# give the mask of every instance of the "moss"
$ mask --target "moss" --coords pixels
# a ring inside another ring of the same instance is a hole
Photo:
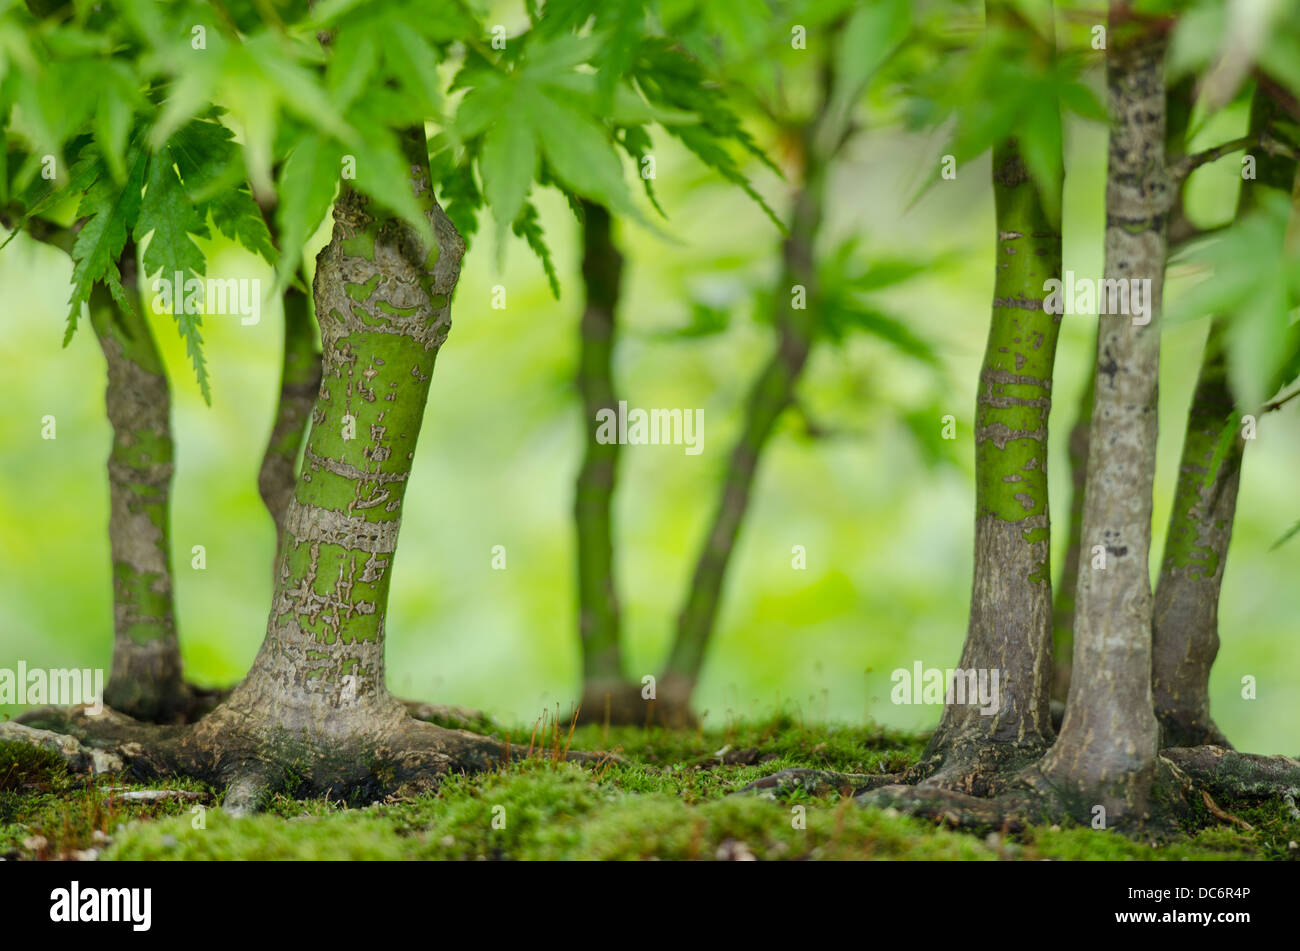
[[[56,783],[64,777],[65,771],[62,759],[53,751],[30,744],[12,741],[0,742],[0,792],[14,791],[25,787],[46,786]]]
[[[1080,827],[1036,827],[1014,837],[967,835],[900,815],[892,810],[865,809],[836,791],[820,797],[801,789],[782,801],[732,794],[746,783],[784,768],[804,767],[856,773],[895,772],[916,761],[926,737],[859,727],[810,725],[783,714],[765,721],[734,723],[719,729],[689,731],[585,728],[538,728],[533,744],[544,755],[477,776],[450,776],[436,792],[354,808],[338,801],[277,795],[260,816],[236,820],[218,809],[206,809],[202,828],[194,828],[193,802],[125,803],[107,793],[108,778],[84,789],[55,763],[22,747],[31,783],[0,794],[0,851],[41,858],[65,857],[73,850],[105,847],[103,859],[453,859],[457,860],[584,859],[883,859],[1162,860],[1295,859],[1300,823],[1279,799],[1229,811],[1251,825],[1251,830],[1198,812],[1185,832],[1155,843]],[[575,748],[618,750],[624,760],[587,767],[553,760],[551,753],[569,743]],[[530,728],[499,731],[524,747],[534,731]],[[183,782],[151,785],[212,793],[202,785]],[[21,845],[34,835],[47,840],[39,852]]]
[[[186,779],[140,785],[129,783],[113,777],[99,777],[88,785],[79,777],[68,776],[61,768],[49,773],[49,782],[19,791],[0,792],[0,854],[16,857],[43,859],[61,859],[93,849],[100,849],[128,823],[150,823],[139,827],[148,828],[167,817],[182,817],[188,827],[196,805],[204,805],[206,820],[217,813],[205,807],[214,801],[213,792],[203,784]],[[132,802],[121,798],[121,791],[169,789],[200,793],[201,800],[175,799],[151,802]]]

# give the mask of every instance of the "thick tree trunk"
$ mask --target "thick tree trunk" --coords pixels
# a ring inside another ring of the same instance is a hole
[[[803,131],[804,180],[794,196],[793,219],[782,249],[782,271],[775,290],[777,340],[776,349],[753,384],[747,400],[742,432],[729,458],[718,503],[696,563],[688,593],[677,620],[675,638],[666,667],[658,683],[658,700],[667,715],[680,718],[686,714],[718,613],[726,571],[748,507],[759,459],[779,417],[792,401],[814,340],[818,308],[814,244],[822,222],[826,158],[816,137],[821,121],[807,123]],[[792,307],[792,289],[797,285],[806,289],[805,308]],[[828,77],[823,92],[828,100],[831,81]]]
[[[602,410],[618,411],[613,376],[616,324],[623,260],[612,239],[609,211],[594,202],[584,201],[582,272],[586,296],[580,331],[581,349],[577,383],[582,402],[585,443],[583,459],[576,479],[574,512],[577,541],[579,626],[582,656],[583,684],[580,718],[585,721],[638,722],[644,717],[644,703],[623,675],[620,654],[620,617],[614,566],[612,508],[620,448],[617,442],[601,443],[597,438],[597,414]]]
[[[976,459],[975,567],[968,628],[960,669],[999,680],[996,710],[982,707],[975,696],[951,697],[915,775],[930,775],[930,783],[977,794],[986,794],[998,773],[1020,768],[1043,754],[1053,736],[1050,718],[1052,603],[1050,572],[1050,529],[1047,474],[1047,444],[1053,366],[1061,316],[1044,311],[1045,281],[1061,278],[1061,236],[1045,214],[1043,202],[1021,159],[1016,141],[1007,141],[994,150],[993,169],[998,253],[991,323],[977,397],[975,431]]]
[[[1077,585],[1082,543],[1082,525],[1090,431],[1095,389],[1095,367],[1089,373],[1076,418],[1069,435],[1068,451],[1071,479],[1071,496],[1067,539],[1063,564],[1053,606],[1053,675],[1052,700],[1063,706],[1067,697],[1071,677]],[[1095,344],[1092,352],[1095,357]]]
[[[307,295],[291,285],[285,292],[283,299],[285,329],[280,388],[276,413],[258,477],[259,493],[275,523],[278,540],[283,531],[285,514],[296,484],[298,456],[303,443],[308,418],[320,387],[321,377],[321,357],[315,346],[311,306]]]
[[[113,573],[114,611],[114,644],[112,665],[104,701],[116,709],[139,719],[164,722],[185,717],[191,699],[182,679],[182,664],[177,638],[170,557],[170,493],[173,465],[169,387],[162,362],[143,312],[119,307],[103,285],[95,286],[89,306],[91,322],[107,363],[106,410],[114,433],[108,464],[110,495],[109,533]],[[138,282],[134,245],[128,242],[119,260],[123,286],[134,294]]]
[[[1139,820],[1148,813],[1159,739],[1150,685],[1152,601],[1148,564],[1156,442],[1160,312],[1166,251],[1165,229],[1174,189],[1165,165],[1165,40],[1157,35],[1123,36],[1119,21],[1126,6],[1112,2],[1107,74],[1110,118],[1105,278],[1150,280],[1150,322],[1137,325],[1130,316],[1100,316],[1097,369],[1083,520],[1083,547],[1078,583],[1073,670],[1087,675],[1073,677],[1061,734],[1038,768],[1038,778],[1060,798],[1074,803],[1081,818],[1091,819],[1091,806],[1104,806],[1109,823]],[[1093,547],[1103,547],[1106,567],[1093,567]]]
[[[1163,747],[1209,745],[1231,747],[1209,713],[1209,675],[1219,647],[1218,601],[1233,524],[1244,445],[1239,432],[1231,432],[1225,453],[1218,453],[1225,426],[1231,425],[1235,402],[1228,385],[1222,323],[1216,317],[1211,328],[1189,414],[1177,484],[1155,598],[1153,645],[1153,694]],[[1256,156],[1256,179],[1242,182],[1237,211],[1239,217],[1252,211],[1263,189],[1274,188],[1290,193],[1298,165],[1293,159],[1261,151]],[[1266,133],[1275,116],[1276,105],[1266,93],[1257,89],[1252,103],[1250,133]]]
[[[403,136],[415,193],[435,229],[439,247],[427,250],[408,226],[395,219],[376,216],[366,198],[346,187],[335,206],[333,238],[319,256],[314,289],[323,353],[323,382],[315,402],[302,471],[286,510],[267,636],[248,676],[209,720],[246,719],[252,726],[301,738],[356,738],[391,733],[405,718],[405,707],[385,689],[383,624],[402,507],[435,360],[450,327],[449,299],[458,278],[464,243],[433,197],[423,133],[413,129]]]

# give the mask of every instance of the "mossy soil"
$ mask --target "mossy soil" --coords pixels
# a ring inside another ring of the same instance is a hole
[[[1280,799],[1237,805],[1229,811],[1236,821],[1205,813],[1174,839],[1138,842],[1112,832],[1076,827],[1037,827],[1015,836],[957,832],[887,810],[861,808],[844,790],[815,796],[800,788],[779,801],[754,794],[732,795],[747,783],[785,768],[812,768],[860,775],[900,771],[918,758],[926,737],[872,728],[818,725],[785,715],[767,720],[692,730],[580,727],[572,732],[548,726],[544,740],[531,729],[495,732],[536,753],[492,773],[451,777],[434,793],[390,799],[356,809],[326,798],[300,800],[278,795],[261,815],[236,819],[221,811],[221,794],[199,783],[181,780],[140,785],[126,776],[85,778],[68,774],[52,755],[20,744],[0,744],[0,856],[8,860],[96,859],[673,859],[677,860],[912,859],[1015,860],[1064,859],[1200,860],[1294,860],[1300,857],[1300,825]],[[585,765],[566,763],[559,756],[566,749],[615,751],[621,759]],[[171,797],[136,802],[142,790],[173,790]]]

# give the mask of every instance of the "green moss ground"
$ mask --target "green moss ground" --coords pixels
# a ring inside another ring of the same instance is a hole
[[[1204,817],[1209,824],[1169,842],[1142,843],[1085,828],[1035,828],[1018,837],[974,836],[947,830],[888,811],[868,810],[835,792],[817,798],[802,790],[783,802],[727,795],[753,780],[784,768],[807,767],[857,773],[894,772],[918,757],[924,738],[867,728],[812,726],[783,715],[766,721],[698,731],[580,728],[569,736],[549,734],[544,755],[495,773],[449,779],[437,792],[351,809],[327,800],[277,797],[263,816],[233,820],[218,808],[220,796],[192,781],[139,785],[103,776],[90,786],[67,774],[47,753],[0,743],[0,854],[7,858],[194,859],[975,859],[1130,859],[1134,860],[1297,859],[1300,828],[1279,800],[1234,810],[1253,830]],[[573,749],[616,750],[625,760],[586,768],[557,761],[553,754],[568,742]],[[119,791],[146,788],[202,792],[203,801],[124,802]],[[797,807],[802,807],[805,828],[796,828]]]

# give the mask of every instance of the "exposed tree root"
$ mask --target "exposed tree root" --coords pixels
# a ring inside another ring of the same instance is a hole
[[[1012,780],[1003,779],[1000,792],[992,797],[974,795],[932,784],[888,786],[856,796],[860,805],[894,809],[971,832],[1020,832],[1027,826],[1071,821],[1136,834],[1166,836],[1178,831],[1178,822],[1190,815],[1192,786],[1186,775],[1165,759],[1157,763],[1155,788],[1152,795],[1152,809],[1141,817],[1106,818],[1089,796],[1054,782],[1034,764],[1024,769]],[[1094,825],[1099,818],[1103,825]]]
[[[765,799],[784,799],[800,788],[815,796],[838,790],[843,795],[855,795],[887,785],[896,784],[900,781],[900,774],[848,774],[809,768],[786,769],[754,781],[741,788],[736,794],[749,793],[758,793]]]
[[[1006,754],[964,758],[962,765],[982,764],[989,769],[958,772],[965,779],[982,776],[990,781],[982,787],[996,792],[974,793],[944,785],[937,770],[916,783],[917,766],[905,773],[873,776],[808,769],[784,770],[745,785],[739,793],[756,793],[772,799],[785,799],[801,788],[815,795],[835,790],[852,795],[864,807],[888,808],[972,833],[1023,831],[1028,826],[1066,822],[1121,831],[1131,835],[1171,837],[1191,824],[1214,820],[1240,825],[1244,822],[1223,807],[1280,797],[1296,820],[1300,820],[1300,761],[1289,757],[1246,754],[1215,746],[1164,749],[1157,760],[1149,810],[1141,816],[1117,820],[1098,813],[1093,798],[1055,783],[1033,763],[1010,775],[1008,765],[1020,757]]]
[[[106,707],[98,716],[81,707],[34,710],[45,730],[18,723],[0,723],[0,739],[38,744],[59,754],[73,771],[97,773],[129,771],[140,780],[180,776],[195,778],[226,790],[225,807],[237,815],[258,811],[277,792],[300,798],[323,796],[358,805],[392,795],[412,795],[435,788],[447,774],[481,772],[533,757],[555,761],[598,762],[616,758],[605,754],[570,751],[566,746],[523,746],[403,716],[345,733],[310,733],[283,729],[224,706],[196,724],[183,726],[143,724]]]
[[[1040,737],[1020,742],[992,742],[982,732],[964,736],[956,734],[936,749],[933,743],[919,762],[904,773],[903,784],[920,785],[982,798],[994,797],[1014,783],[1024,768],[1039,760],[1048,747],[1048,742]]]
[[[493,732],[497,727],[485,712],[476,709],[460,706],[428,703],[423,701],[408,699],[400,700],[410,716],[415,719],[450,728],[484,732]]]
[[[1208,745],[1189,748],[1174,748],[1163,750],[1161,756],[1173,764],[1187,776],[1191,782],[1221,802],[1239,801],[1280,796],[1289,805],[1293,818],[1300,819],[1300,811],[1296,807],[1296,799],[1300,794],[1300,761],[1286,756],[1267,756],[1239,752],[1226,748]]]
[[[84,745],[74,736],[49,730],[40,729],[16,722],[0,722],[0,742],[21,742],[46,749],[60,756],[70,772],[93,774],[120,772],[125,767],[121,757],[111,752]]]
[[[856,797],[859,804],[885,809],[892,808],[909,815],[931,820],[940,824],[975,832],[992,831],[1020,832],[1033,821],[1027,807],[1031,802],[1025,797],[1005,794],[997,799],[987,799],[933,786],[887,785],[861,794]]]

